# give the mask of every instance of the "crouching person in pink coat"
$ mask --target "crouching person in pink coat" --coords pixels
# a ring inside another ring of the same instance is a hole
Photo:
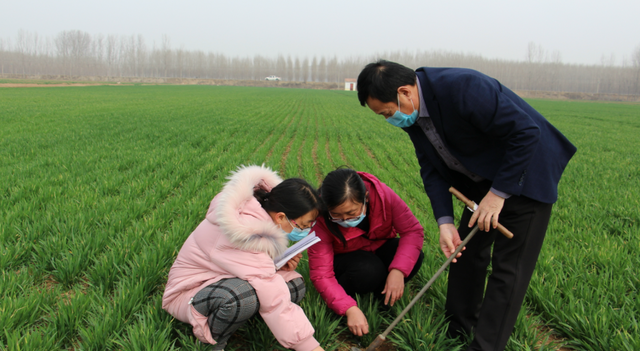
[[[195,336],[204,343],[214,344],[213,350],[222,350],[230,337],[244,322],[259,312],[276,338],[284,347],[301,351],[316,351],[323,350],[313,336],[314,330],[298,303],[305,294],[305,286],[301,275],[294,271],[299,258],[292,260],[280,270],[276,271],[273,259],[283,253],[288,245],[288,237],[299,237],[300,232],[308,232],[320,212],[321,202],[315,190],[305,180],[293,178],[282,181],[276,173],[265,167],[249,166],[234,172],[220,193],[212,200],[206,217],[184,243],[170,271],[163,298],[163,308],[178,320],[192,325]]]
[[[387,304],[393,305],[403,295],[405,283],[413,277],[421,267],[423,258],[422,248],[424,239],[423,228],[404,201],[390,188],[372,175],[343,167],[329,173],[323,181],[319,191],[325,205],[328,210],[319,218],[314,228],[316,235],[323,240],[308,249],[310,272],[310,278],[323,299],[333,311],[340,315],[346,315],[348,328],[354,334],[360,336],[369,332],[367,318],[357,305],[355,298],[356,294],[373,293]]]

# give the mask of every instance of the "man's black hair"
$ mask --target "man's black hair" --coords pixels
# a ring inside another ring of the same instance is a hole
[[[414,85],[416,81],[415,71],[397,63],[384,60],[380,60],[366,65],[357,78],[357,82],[358,98],[362,106],[365,106],[368,97],[376,99],[384,103],[397,101],[397,89],[402,86],[409,85]]]

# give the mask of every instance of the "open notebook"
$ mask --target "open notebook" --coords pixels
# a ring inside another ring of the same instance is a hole
[[[311,233],[293,245],[288,248],[281,256],[275,258],[274,262],[276,266],[276,270],[280,269],[283,266],[292,258],[299,253],[300,253],[321,240],[320,238],[315,235],[315,232],[311,232]]]

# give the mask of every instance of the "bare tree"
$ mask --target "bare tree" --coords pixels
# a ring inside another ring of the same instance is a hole
[[[70,65],[71,55],[71,43],[67,32],[62,32],[58,34],[55,40],[55,43],[57,50],[58,57],[60,57],[62,61],[63,67],[69,65],[69,70],[67,74],[71,75],[71,69]]]
[[[5,66],[5,62],[7,62],[9,57],[9,51],[10,43],[1,38],[0,39],[0,74],[4,75],[5,71],[4,70]]]
[[[135,50],[136,48],[135,37],[133,35],[122,39],[121,43],[121,47],[124,66],[124,76],[134,76],[136,69],[135,70],[136,60]]]
[[[30,52],[29,41],[29,33],[22,29],[20,29],[17,36],[16,43],[16,50],[19,56],[21,67],[22,75],[26,77],[26,67],[29,62],[28,57]]]
[[[267,72],[268,66],[265,58],[264,58],[260,55],[255,55],[253,61],[254,70],[255,74],[255,78],[253,79],[261,80],[265,78],[268,74]]]
[[[318,78],[318,64],[315,55],[312,61],[310,69],[311,73],[311,81],[315,82]]]
[[[147,53],[146,44],[143,36],[139,34],[136,38],[134,56],[135,54],[135,67],[134,76],[144,76],[144,71]]]
[[[108,35],[106,39],[105,54],[105,58],[107,66],[107,75],[110,76],[116,75],[115,74],[114,70],[118,60],[117,37],[113,35]]]
[[[15,47],[20,63],[20,70],[23,76],[27,74],[40,73],[43,68],[42,59],[43,61],[44,51],[46,40],[43,40],[37,33],[33,33],[20,29],[16,39],[16,47]]]
[[[295,81],[300,81],[302,80],[301,73],[301,65],[300,61],[298,57],[296,57],[295,60],[293,72],[292,76],[292,80]]]
[[[286,74],[286,61],[283,55],[278,55],[276,63],[276,67],[275,74],[280,77],[284,78]]]
[[[168,71],[171,65],[172,54],[171,45],[170,39],[168,35],[164,34],[162,35],[161,54],[161,58],[162,56],[161,62],[163,70],[163,76],[168,78]]]
[[[634,94],[639,95],[640,95],[640,45],[638,45],[634,51],[632,55],[632,65],[635,72],[634,90]]]
[[[533,42],[529,42],[528,44],[527,51],[525,56],[526,62],[533,64],[534,63],[543,63],[545,58],[545,51],[541,45],[537,45]]]
[[[612,91],[613,87],[613,78],[610,73],[611,69],[615,64],[616,59],[614,54],[612,53],[608,58],[604,53],[601,57],[601,63],[600,67],[598,71],[598,79],[597,83],[596,92],[598,95],[601,91],[603,92],[608,91]]]
[[[91,75],[98,76],[106,74],[102,69],[104,60],[104,36],[100,34],[100,35],[95,36],[91,43],[91,51],[90,56],[93,58],[92,63]]]
[[[323,56],[318,64],[318,80],[321,82],[326,82],[327,80],[327,66],[325,57]]]
[[[302,63],[300,72],[301,78],[302,81],[306,83],[309,78],[309,59],[306,57],[305,57]]]
[[[340,76],[338,60],[336,56],[334,54],[334,57],[329,60],[327,64],[327,78],[329,82],[338,82],[340,81],[339,74]]]
[[[229,67],[229,61],[227,57],[222,54],[218,54],[217,53],[215,62],[219,73],[217,78],[228,79],[230,78],[228,71],[229,73],[228,65]]]
[[[193,61],[194,67],[193,76],[196,78],[204,78],[206,74],[206,69],[205,71],[206,63],[206,54],[202,51],[195,51]],[[250,69],[246,63],[245,59],[242,59],[242,65],[241,70],[243,79],[245,79],[247,72]]]
[[[83,70],[86,66],[87,59],[90,57],[91,41],[91,37],[88,33],[77,30],[75,31],[70,31],[69,36],[71,44],[71,48],[72,58],[74,66],[78,67],[80,75],[83,75]]]
[[[287,60],[287,64],[286,62],[287,68],[285,77],[282,77],[287,81],[294,81],[294,68],[292,59],[290,55],[288,55]]]
[[[558,91],[562,91],[561,80],[561,72],[563,64],[562,63],[562,57],[561,52],[556,50],[557,51],[553,51],[550,57],[548,77],[549,77],[549,86],[546,88],[549,90]]]
[[[74,68],[78,69],[80,75],[83,75],[83,67],[86,63],[86,59],[89,57],[91,46],[91,38],[88,33],[76,30],[64,31],[58,34],[55,41],[58,54],[62,59],[63,63],[69,68],[68,74],[72,76]]]
[[[529,90],[540,90],[541,72],[541,66],[544,61],[545,51],[541,45],[537,45],[533,42],[529,42],[526,53],[525,59],[528,64],[528,81],[527,85],[529,88]]]
[[[183,73],[185,57],[185,52],[182,47],[176,51],[176,63],[177,67],[178,75],[179,78],[183,78]]]

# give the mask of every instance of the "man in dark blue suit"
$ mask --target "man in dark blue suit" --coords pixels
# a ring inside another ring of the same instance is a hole
[[[557,199],[558,182],[568,162],[576,151],[575,147],[539,113],[523,100],[496,80],[474,70],[455,68],[420,68],[415,71],[393,62],[380,61],[367,65],[359,75],[357,83],[359,102],[410,134],[421,168],[421,176],[440,230],[440,247],[448,258],[477,222],[479,228],[487,233],[476,235],[467,245],[463,255],[458,256],[450,267],[446,307],[447,315],[450,322],[448,332],[452,337],[474,334],[469,350],[503,350],[514,327],[545,236],[553,204]],[[448,190],[452,185],[480,205],[474,213],[465,208],[458,230],[453,223],[453,200]],[[515,234],[513,239],[508,239],[496,233],[498,221]],[[487,267],[491,261],[492,274],[487,278]]]

